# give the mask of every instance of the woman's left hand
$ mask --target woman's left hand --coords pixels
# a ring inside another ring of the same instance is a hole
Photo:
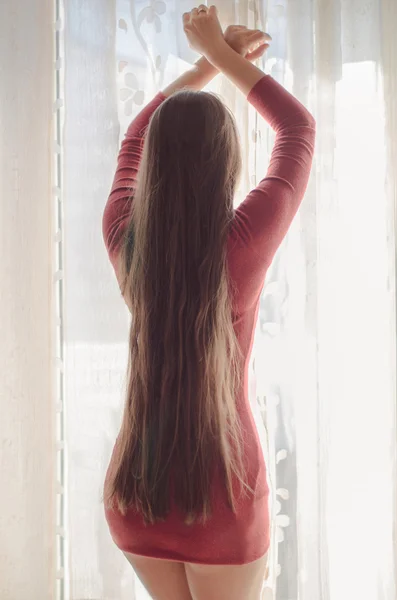
[[[253,30],[241,25],[231,25],[225,30],[224,37],[229,46],[239,54],[251,62],[255,61],[263,55],[269,47],[269,43],[272,39],[270,35],[260,30]]]

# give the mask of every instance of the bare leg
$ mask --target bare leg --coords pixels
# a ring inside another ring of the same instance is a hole
[[[186,573],[193,600],[260,600],[263,581],[265,576],[265,572],[267,567],[267,555],[254,562],[239,566],[232,565],[228,566],[203,565],[193,564],[185,564]]]
[[[151,558],[125,553],[126,557],[131,564],[140,580],[154,600],[192,600],[183,563]]]

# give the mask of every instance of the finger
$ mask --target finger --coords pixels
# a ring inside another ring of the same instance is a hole
[[[262,31],[258,30],[253,30],[249,32],[248,39],[250,43],[253,43],[258,42],[258,43],[271,41],[272,39],[270,35]]]
[[[257,48],[253,51],[247,54],[245,58],[251,62],[256,60],[262,57],[265,53],[269,46],[269,44],[268,43],[264,43]]]
[[[189,23],[190,19],[190,12],[185,12],[183,15],[183,25],[185,25]]]
[[[263,43],[267,41],[267,39],[265,33],[259,30],[254,30],[252,31],[247,33],[247,40],[251,46],[252,45],[258,43]]]
[[[207,9],[206,5],[202,4],[200,4],[197,9],[199,14],[202,13],[207,13]]]
[[[247,30],[248,31],[246,27],[245,26],[235,25],[229,25],[225,30],[225,34],[235,33],[237,32],[242,33],[243,30]]]
[[[218,11],[216,6],[215,5],[211,5],[208,10],[208,14],[212,16],[218,17]]]

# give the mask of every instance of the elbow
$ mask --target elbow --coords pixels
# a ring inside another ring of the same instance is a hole
[[[113,229],[113,224],[114,216],[112,213],[112,205],[108,202],[105,207],[102,217],[102,235],[105,246],[109,249],[112,245]]]
[[[109,225],[108,220],[108,205],[106,205],[102,215],[102,224],[101,222],[102,228],[102,233],[103,239],[105,243],[106,244],[108,236]]]
[[[317,133],[316,130],[316,120],[313,115],[312,116],[309,112],[310,119],[309,124],[312,134],[313,153],[314,153],[314,149],[316,142]]]
[[[316,129],[316,120],[312,114],[301,104],[301,110],[297,113],[296,113],[289,119],[288,123],[284,123],[282,128],[285,132],[290,130],[293,134],[297,129],[303,128],[303,130],[309,130],[315,133]]]
[[[314,116],[305,108],[303,117],[302,122],[305,126],[309,127],[315,131],[316,131],[316,120]]]
[[[302,119],[302,124],[305,130],[305,137],[307,141],[311,146],[311,154],[315,153],[314,152],[314,148],[316,137],[316,120],[314,116],[310,112],[306,110],[305,113],[305,117],[304,122]]]
[[[316,130],[316,119],[308,109],[301,103],[299,112],[295,114],[293,120],[296,122],[292,123],[297,126],[309,127],[311,129]]]
[[[308,113],[309,117],[309,124],[311,128],[315,131],[316,131],[316,120],[314,116],[310,113]]]

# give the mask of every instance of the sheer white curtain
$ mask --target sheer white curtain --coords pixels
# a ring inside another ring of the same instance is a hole
[[[53,14],[51,0],[33,0],[27,4],[21,1],[0,3],[0,596],[1,600],[43,599],[52,598],[55,578],[54,515],[55,408],[52,355],[53,312],[51,258],[53,254],[51,172],[53,152],[52,144]]]
[[[60,598],[67,600],[141,600],[148,597],[110,540],[100,500],[104,473],[120,421],[127,350],[128,316],[106,256],[101,235],[101,216],[115,167],[116,153],[128,122],[159,88],[183,71],[194,59],[180,27],[181,14],[193,6],[192,0],[70,0],[18,2],[1,4],[0,33],[2,83],[0,87],[1,159],[1,352],[1,422],[0,597],[5,600]],[[311,108],[318,122],[316,158],[306,198],[292,229],[274,261],[263,293],[252,363],[251,403],[266,454],[273,493],[273,529],[270,565],[263,598],[267,600],[395,600],[395,437],[395,247],[394,216],[397,164],[397,116],[393,101],[397,96],[397,5],[394,0],[218,0],[223,24],[236,22],[265,28],[274,38],[263,67]],[[231,85],[219,78],[212,84],[237,115],[246,165],[237,201],[264,173],[274,137]],[[51,96],[55,98],[52,126]]]

